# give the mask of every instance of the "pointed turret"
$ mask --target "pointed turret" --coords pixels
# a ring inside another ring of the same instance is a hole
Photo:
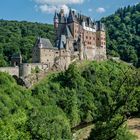
[[[57,29],[58,27],[59,21],[58,17],[57,12],[55,12],[54,19],[54,28]]]
[[[60,25],[62,22],[62,24],[66,23],[66,17],[65,16],[64,9],[61,9],[59,14],[58,15]]]
[[[68,19],[68,21],[69,23],[74,22],[74,13],[70,7],[70,9]]]

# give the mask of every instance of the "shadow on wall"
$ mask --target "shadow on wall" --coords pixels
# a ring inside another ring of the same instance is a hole
[[[17,84],[22,86],[26,86],[25,82],[23,81],[24,80],[15,75],[13,75],[13,78],[16,80]]]

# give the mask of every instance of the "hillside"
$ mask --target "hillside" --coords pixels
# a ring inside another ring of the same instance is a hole
[[[76,131],[75,127],[88,124],[87,122],[94,123],[94,128],[91,133],[90,140],[106,140],[114,138],[120,140],[136,140],[133,136],[127,129],[124,125],[127,119],[127,112],[135,111],[140,109],[138,105],[140,97],[140,78],[140,74],[138,70],[133,67],[123,63],[119,63],[111,61],[106,61],[104,62],[82,62],[82,64],[74,64],[70,65],[69,69],[64,72],[50,74],[39,83],[32,88],[32,90],[26,89],[17,85],[13,78],[7,74],[0,73],[0,139],[7,140],[15,140],[19,139],[24,140],[33,140],[37,139],[44,140],[56,139],[58,140],[65,139],[72,140],[72,132]]]
[[[130,63],[132,63],[136,66],[140,66],[140,2],[139,4],[118,9],[114,14],[108,17],[102,19],[102,20],[105,24],[107,28],[107,51],[108,55],[119,56],[120,56],[121,59]]]
[[[51,25],[39,23],[34,23],[23,21],[22,22],[14,21],[0,20],[0,66],[5,66],[10,64],[10,62],[9,62],[11,57],[14,53],[21,52],[21,53],[23,57],[23,62],[30,62],[31,56],[31,50],[34,44],[37,37],[45,37],[49,38],[53,43],[54,37],[54,35],[53,26]]]

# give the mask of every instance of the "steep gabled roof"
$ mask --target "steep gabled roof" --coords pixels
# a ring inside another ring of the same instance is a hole
[[[66,25],[65,32],[65,33],[68,38],[72,38],[72,35],[70,29],[68,25]]]
[[[90,17],[83,15],[79,13],[77,13],[74,11],[73,11],[70,9],[69,15],[67,19],[68,23],[76,21],[74,22],[78,22],[81,26],[82,22],[85,22],[86,26],[93,28],[95,28],[96,22],[95,24],[95,20],[94,22]]]
[[[58,15],[56,11],[55,12],[54,19],[58,19]]]
[[[40,48],[49,49],[57,49],[57,48],[52,46],[52,44],[49,39],[45,38],[38,38],[37,41],[36,46]]]
[[[65,35],[61,35],[61,37],[58,44],[58,48],[60,49],[64,49],[66,46],[66,36]]]

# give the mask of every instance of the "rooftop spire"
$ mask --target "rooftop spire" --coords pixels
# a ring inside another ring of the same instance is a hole
[[[58,19],[57,11],[55,11],[54,19]]]

